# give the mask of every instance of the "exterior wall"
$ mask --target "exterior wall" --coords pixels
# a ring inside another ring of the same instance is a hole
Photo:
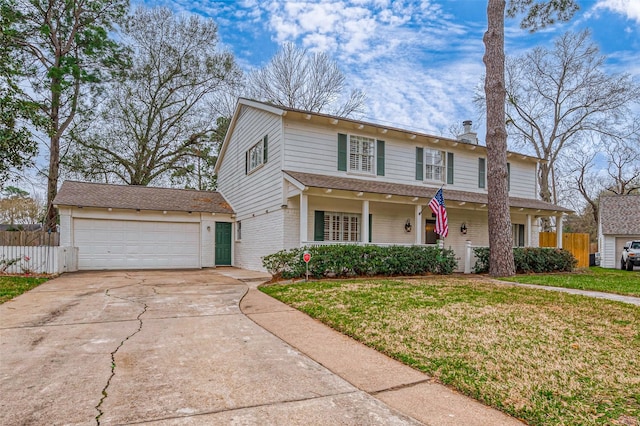
[[[242,238],[240,240],[236,239],[234,245],[234,260],[233,265],[242,268],[259,271],[264,271],[261,258],[266,255],[271,254],[284,249],[283,239],[285,219],[285,209],[278,209],[278,210],[260,215],[252,216],[241,221]]]
[[[286,149],[282,167],[286,170],[377,180],[386,182],[439,187],[444,183],[440,181],[419,181],[415,179],[415,147],[437,149],[454,154],[454,184],[445,184],[445,188],[456,190],[486,193],[486,188],[478,188],[478,157],[486,158],[486,152],[482,146],[472,150],[468,144],[459,143],[454,147],[441,142],[437,144],[395,139],[387,135],[361,131],[359,132],[337,126],[323,126],[304,121],[295,121],[284,117],[284,134]],[[368,136],[385,141],[385,176],[337,171],[337,133]],[[510,197],[536,198],[536,164],[528,160],[524,160],[513,154],[508,160],[511,165],[511,184]]]
[[[215,263],[215,237],[214,233],[216,221],[232,222],[231,215],[221,214],[214,215],[207,213],[170,212],[164,213],[160,211],[142,211],[138,212],[131,210],[115,209],[111,211],[101,208],[80,208],[60,207],[60,245],[65,248],[73,245],[74,237],[73,218],[105,220],[148,221],[152,222],[199,223],[200,229],[200,267],[213,267]]]
[[[274,114],[253,108],[243,106],[243,111],[238,118],[218,172],[218,190],[231,205],[237,216],[237,220],[244,220],[252,216],[279,209],[282,203],[282,194],[283,186],[281,168],[281,131],[282,127],[280,117]],[[245,164],[246,152],[254,145],[263,139],[264,135],[268,136],[268,162],[252,172],[245,174]]]
[[[415,224],[415,207],[411,205],[371,202],[370,205],[370,212],[372,215],[372,243],[411,244],[415,244],[415,232],[421,232],[421,227]],[[412,231],[406,232],[404,227],[408,218],[412,226]]]
[[[289,249],[299,247],[300,243],[300,213],[299,202],[300,198],[299,196],[289,200],[287,209],[283,210],[283,218],[284,222],[283,226],[284,234],[284,248]]]

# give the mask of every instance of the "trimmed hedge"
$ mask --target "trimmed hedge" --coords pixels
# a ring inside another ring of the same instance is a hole
[[[343,244],[306,247],[280,251],[262,258],[263,265],[276,279],[281,278],[289,279],[305,277],[306,267],[302,257],[306,250],[312,255],[309,264],[309,275],[317,279],[325,277],[331,278],[336,277],[418,275],[429,273],[438,274],[450,274],[458,267],[453,250],[442,250],[436,247],[408,246],[389,246],[383,247],[372,245]]]
[[[575,257],[568,250],[553,248],[544,248],[518,247],[514,249],[514,260],[517,273],[528,273],[569,272],[573,270],[577,264]],[[476,256],[476,261],[474,268],[474,273],[485,273],[489,271],[489,247],[479,247],[473,249]]]

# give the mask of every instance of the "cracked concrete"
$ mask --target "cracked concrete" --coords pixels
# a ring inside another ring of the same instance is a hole
[[[99,272],[66,274],[0,306],[0,424],[22,425],[59,424],[105,425],[118,424],[198,425],[221,424],[419,424],[338,376],[257,325],[240,311],[239,302],[247,292],[247,285],[216,270],[180,271]]]

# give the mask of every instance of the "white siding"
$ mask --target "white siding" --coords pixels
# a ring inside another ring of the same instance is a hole
[[[323,126],[304,121],[294,121],[285,117],[284,124],[286,151],[283,166],[285,170],[350,177],[413,185],[438,186],[443,182],[416,181],[415,176],[416,147],[437,149],[454,154],[454,183],[445,185],[448,189],[486,193],[486,189],[478,188],[478,157],[486,158],[486,153],[481,146],[471,151],[467,145],[461,143],[454,147],[442,142],[438,144],[425,144],[407,139],[403,140],[376,133],[360,132],[338,126]],[[337,137],[338,133],[368,136],[385,141],[385,176],[349,173],[337,170]],[[511,186],[510,197],[536,198],[536,164],[513,155],[508,160],[511,164]]]
[[[284,209],[280,209],[269,213],[247,218],[241,221],[242,225],[242,239],[234,243],[235,247],[234,258],[234,266],[251,270],[264,271],[261,258],[266,255],[271,254],[284,249],[283,240],[285,218]]]
[[[246,111],[240,115],[224,156],[218,174],[218,190],[230,204],[236,213],[238,220],[243,220],[251,216],[279,209],[282,202],[281,145],[281,121],[280,117],[271,113],[247,107],[243,107]],[[268,162],[247,175],[245,171],[245,156],[248,149],[263,139],[265,135],[268,136]]]

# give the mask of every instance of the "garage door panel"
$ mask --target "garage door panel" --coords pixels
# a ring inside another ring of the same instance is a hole
[[[79,269],[128,269],[173,268],[195,268],[199,267],[200,246],[199,223],[184,223],[86,219],[76,218],[74,222],[74,245],[79,248]]]

